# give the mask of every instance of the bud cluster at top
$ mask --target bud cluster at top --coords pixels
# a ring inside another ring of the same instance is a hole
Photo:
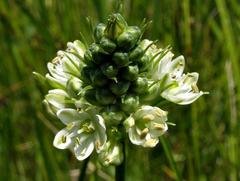
[[[90,103],[97,106],[109,107],[114,106],[114,107],[119,106],[119,109],[124,112],[129,113],[133,112],[139,106],[139,95],[146,93],[148,88],[148,82],[146,78],[146,74],[149,64],[149,57],[145,53],[149,47],[144,48],[141,44],[141,37],[143,32],[141,30],[138,26],[128,26],[126,22],[120,14],[112,14],[109,18],[106,25],[101,23],[96,26],[94,33],[95,42],[91,44],[84,54],[84,63],[87,65],[82,68],[80,79],[83,81],[83,87],[91,86],[85,90],[84,95],[85,99]]]

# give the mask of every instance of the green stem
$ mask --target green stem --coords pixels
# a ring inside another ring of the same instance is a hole
[[[121,164],[117,166],[116,165],[115,172],[115,181],[125,181],[125,156],[126,158],[125,149],[125,145],[124,141],[122,142],[123,148],[123,160]]]
[[[80,170],[80,174],[78,180],[79,181],[84,181],[86,175],[86,171],[88,163],[90,159],[90,157],[89,157],[85,159],[82,167]]]
[[[160,137],[160,140],[162,144],[163,148],[168,160],[170,165],[172,169],[175,173],[176,175],[176,179],[177,181],[181,181],[182,179],[178,169],[175,161],[174,160],[172,153],[170,150],[169,146],[166,141],[164,137],[162,137],[164,136]]]

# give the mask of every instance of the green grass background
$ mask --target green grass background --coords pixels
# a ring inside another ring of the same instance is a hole
[[[176,123],[176,127],[171,127],[158,146],[153,149],[145,149],[135,146],[130,146],[127,155],[127,168],[126,177],[128,181],[194,180],[201,181],[214,180],[218,181],[225,180],[236,181],[240,179],[240,92],[240,1],[234,0],[124,0],[123,13],[130,25],[139,25],[143,18],[154,21],[144,36],[153,40],[158,39],[160,47],[165,47],[170,44],[176,56],[182,54],[186,57],[186,72],[200,72],[199,88],[211,93],[202,97],[190,106],[169,105],[161,108],[169,112],[169,121]],[[55,180],[72,180],[76,179],[83,162],[78,162],[68,150],[63,151],[55,149],[52,145],[55,132],[62,127],[59,122],[45,114],[41,102],[46,89],[34,81],[32,71],[36,71],[43,74],[47,72],[46,63],[55,57],[57,50],[65,49],[67,41],[72,41],[80,37],[79,31],[91,42],[90,30],[85,17],[91,17],[94,25],[99,22],[105,22],[108,14],[115,10],[118,2],[110,0],[0,0],[0,177],[0,181],[13,180],[23,181],[34,180],[40,181]],[[94,166],[94,159],[89,166],[86,179],[93,180],[114,180],[114,168],[103,168],[99,165]]]

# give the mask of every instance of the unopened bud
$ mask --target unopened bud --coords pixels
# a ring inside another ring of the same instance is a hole
[[[129,56],[130,61],[135,61],[139,59],[144,55],[144,51],[141,46],[137,46],[134,50],[132,50]]]
[[[94,89],[89,89],[85,91],[83,96],[84,96],[85,99],[91,104],[95,105],[99,105],[99,104],[96,98],[96,90]]]
[[[150,58],[146,55],[145,55],[140,59],[139,60],[137,63],[139,67],[139,72],[143,72],[147,70],[149,66],[150,62]]]
[[[104,110],[102,114],[103,117],[106,122],[106,124],[111,125],[118,125],[123,119],[124,121],[125,116],[124,112],[116,105],[111,105],[107,106]]]
[[[147,79],[142,77],[139,77],[132,83],[132,87],[131,88],[135,93],[142,94],[146,92],[147,92],[148,88],[148,81]]]
[[[130,84],[130,82],[126,81],[119,81],[117,82],[113,82],[110,84],[110,88],[112,92],[116,95],[120,95],[118,96],[125,94],[129,88]]]
[[[114,63],[119,67],[123,67],[128,65],[129,63],[129,58],[127,53],[120,52],[116,52],[115,54],[114,52],[113,59]]]
[[[101,48],[103,48],[103,50],[109,53],[111,53],[116,49],[116,45],[113,41],[109,39],[104,37],[104,38],[101,39],[100,44]]]
[[[103,105],[114,104],[115,102],[115,97],[109,90],[105,89],[97,89],[96,94],[96,98],[99,103]]]
[[[103,74],[109,78],[112,78],[116,76],[118,72],[118,71],[117,67],[109,63],[106,63],[101,66],[101,71],[102,69]]]
[[[120,34],[124,31],[127,26],[127,24],[123,17],[118,13],[114,14],[113,14],[109,16],[107,23],[107,25],[104,32],[106,37],[107,37],[114,40],[117,39]]]
[[[100,41],[104,35],[104,32],[106,25],[102,23],[101,23],[97,25],[94,31],[94,37],[96,42],[100,42]]]
[[[92,82],[94,86],[103,86],[107,84],[107,79],[99,69],[95,69],[95,70],[91,72],[90,77]]]
[[[100,46],[96,44],[92,44],[89,49],[90,50],[92,55],[92,59],[94,63],[99,64],[103,63],[107,58],[107,54]]]
[[[122,96],[121,103],[121,109],[126,112],[130,113],[135,111],[139,104],[139,97],[137,96],[131,95],[127,95],[123,97]]]
[[[129,27],[118,37],[117,42],[118,46],[124,49],[125,50],[129,50],[134,47],[138,40],[141,34],[141,30],[136,26],[131,26]]]
[[[139,70],[137,65],[130,65],[121,69],[121,73],[120,73],[124,79],[131,81],[136,80],[138,76]]]

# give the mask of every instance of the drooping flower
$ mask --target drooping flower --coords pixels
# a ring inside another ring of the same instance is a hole
[[[67,109],[62,109],[57,112],[58,117],[66,127],[58,132],[55,137],[53,144],[56,148],[63,149],[69,148],[73,150],[78,160],[83,160],[89,156],[95,148],[98,153],[101,150],[107,139],[106,134],[106,129],[105,124],[103,118],[99,115],[94,112],[96,111],[91,110],[84,112],[79,112],[74,109],[65,108]]]
[[[167,130],[168,128],[166,121],[167,121],[167,112],[162,110],[161,109],[157,107],[147,106],[142,106],[141,108],[134,113],[124,121],[124,125],[128,133],[130,141],[134,144],[143,146],[144,147],[154,147],[159,141],[159,136],[163,135]]]

